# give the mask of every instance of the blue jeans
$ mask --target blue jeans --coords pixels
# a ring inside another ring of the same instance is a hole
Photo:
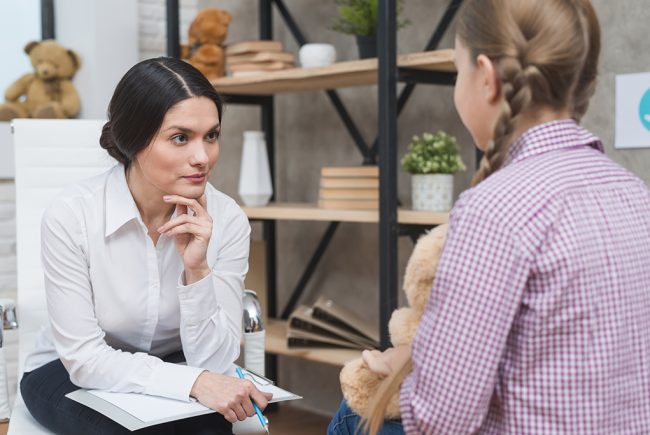
[[[232,425],[220,413],[213,413],[149,427],[133,432],[94,410],[65,397],[69,393],[78,389],[70,380],[69,375],[60,360],[55,360],[30,372],[24,373],[20,386],[22,396],[29,411],[38,422],[48,429],[58,434],[110,435],[117,434],[178,435],[232,435]]]
[[[345,400],[343,400],[340,405],[339,409],[329,425],[327,431],[327,435],[365,435],[365,432],[359,431],[357,433],[357,428],[362,418],[350,408]],[[404,435],[403,427],[400,421],[390,420],[386,420],[377,435]]]

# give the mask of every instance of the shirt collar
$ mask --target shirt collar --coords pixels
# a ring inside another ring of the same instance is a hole
[[[117,164],[111,171],[108,177],[106,185],[105,201],[105,237],[108,237],[129,221],[139,218],[139,212],[128,186],[125,173],[125,167],[121,164]]]
[[[564,119],[549,122],[535,126],[529,129],[518,139],[511,146],[509,150],[503,166],[518,162],[529,157],[555,150],[564,149],[582,146],[588,146],[604,153],[604,148],[600,139],[579,125],[572,119]]]

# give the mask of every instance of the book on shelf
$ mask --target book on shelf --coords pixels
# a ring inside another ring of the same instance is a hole
[[[321,188],[319,194],[320,199],[331,200],[379,200],[379,189],[335,189]]]
[[[322,208],[352,210],[356,209],[359,210],[375,210],[379,208],[379,199],[324,199],[320,198],[318,202],[318,206]]]
[[[231,66],[244,63],[244,64],[248,63],[269,62],[275,61],[282,62],[293,65],[295,62],[295,58],[294,54],[288,52],[272,51],[263,51],[259,52],[236,55],[231,55],[226,57],[226,63]]]
[[[289,316],[289,326],[287,338],[289,347],[338,347],[358,349],[379,348],[379,335],[371,326],[352,311],[336,304],[332,300],[320,297],[312,307],[301,305]]]
[[[281,52],[283,48],[281,41],[269,40],[249,40],[247,41],[241,41],[228,44],[225,48],[225,52],[226,56],[237,55],[249,53],[266,52]]]
[[[235,64],[229,65],[229,69],[233,72],[248,71],[273,71],[286,69],[293,68],[293,65],[284,62],[278,61],[270,61],[268,62],[246,63]]]
[[[334,167],[321,167],[321,177],[336,177],[353,178],[357,177],[366,178],[379,178],[379,171],[378,166],[372,165],[366,165],[362,166]]]
[[[379,189],[379,178],[364,178],[360,177],[356,178],[332,177],[321,177],[320,187],[324,189]]]

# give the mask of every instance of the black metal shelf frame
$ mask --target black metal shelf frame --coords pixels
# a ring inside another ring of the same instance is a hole
[[[390,344],[388,329],[388,321],[392,312],[397,306],[398,279],[397,270],[397,242],[400,235],[409,235],[414,240],[420,226],[400,225],[397,220],[397,120],[418,83],[453,85],[456,73],[424,71],[397,67],[396,31],[396,0],[379,0],[378,45],[379,62],[378,83],[378,135],[369,147],[335,89],[325,91],[362,157],[362,164],[367,165],[379,164],[380,174],[379,240],[379,283],[380,299],[379,310],[381,347],[385,350]],[[274,96],[223,95],[228,104],[257,105],[261,107],[261,123],[266,135],[271,176],[275,191],[275,159]],[[308,42],[283,0],[258,0],[260,39],[273,39],[273,4],[300,47]],[[276,222],[272,220],[263,220],[263,230],[266,247],[267,311],[270,318],[277,318]],[[281,318],[286,319],[297,305],[337,229],[340,222],[331,222],[323,235],[281,314]],[[178,58],[180,45],[179,30],[178,0],[167,0],[167,54]],[[435,50],[449,27],[463,0],[450,0],[424,51]],[[275,376],[276,358],[271,356],[267,369],[270,375]],[[397,81],[408,83],[397,97]]]

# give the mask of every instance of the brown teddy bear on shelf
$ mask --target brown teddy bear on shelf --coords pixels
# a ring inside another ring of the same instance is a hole
[[[216,8],[208,8],[200,11],[190,25],[188,33],[188,45],[182,46],[182,57],[187,60],[200,71],[209,79],[215,79],[224,75],[225,67],[225,54],[222,45],[227,35],[229,25],[232,20],[232,16],[227,11]]]
[[[447,225],[442,225],[435,228],[419,239],[407,264],[403,286],[409,305],[394,311],[389,322],[389,330],[393,347],[412,343],[416,331],[429,299],[433,282],[446,237]],[[360,415],[367,415],[368,408],[378,391],[387,389],[381,384],[389,381],[372,372],[360,357],[347,363],[343,368],[340,374],[340,381],[343,394],[351,409]],[[400,417],[399,389],[391,391],[384,416],[385,419],[396,419]]]
[[[79,56],[73,51],[62,46],[54,40],[46,40],[38,42],[31,42],[26,45],[24,50],[29,56],[35,72],[24,75],[9,86],[5,93],[6,102],[0,105],[0,120],[6,121],[16,118],[67,118],[76,116],[80,108],[79,96],[71,80],[80,66]]]

